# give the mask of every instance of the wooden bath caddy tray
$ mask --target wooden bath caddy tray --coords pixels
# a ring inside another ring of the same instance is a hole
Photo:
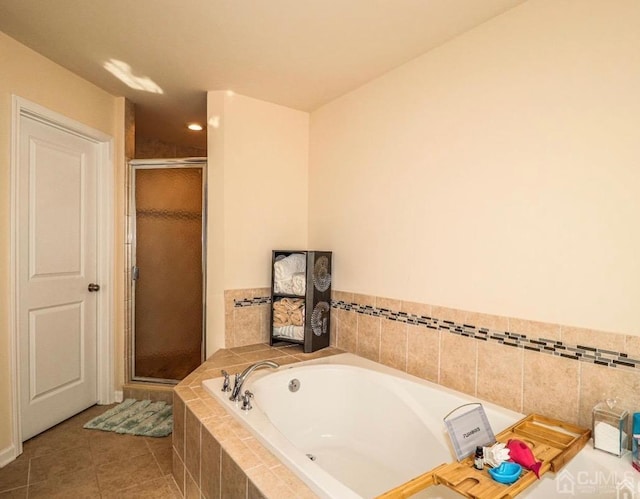
[[[531,471],[525,470],[517,481],[509,486],[493,481],[486,468],[480,472],[473,467],[473,455],[461,461],[443,464],[381,495],[376,499],[401,499],[408,498],[429,486],[442,484],[468,498],[477,499],[506,499],[513,498],[537,481],[536,475]],[[572,459],[586,444],[591,436],[591,430],[539,415],[531,414],[496,435],[496,441],[505,443],[510,439],[524,440],[531,448],[537,461],[541,461],[540,476],[549,471],[556,472]]]

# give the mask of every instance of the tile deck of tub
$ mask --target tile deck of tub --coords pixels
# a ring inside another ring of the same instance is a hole
[[[270,346],[266,343],[219,350],[179,384],[174,389],[173,475],[184,497],[226,498],[251,499],[294,497],[302,499],[318,497],[306,485],[275,456],[263,446],[215,400],[202,388],[202,380],[220,377],[222,368],[232,375],[261,360],[273,360],[283,365],[339,354],[344,351],[331,347],[308,354],[303,353],[302,347],[297,345]]]

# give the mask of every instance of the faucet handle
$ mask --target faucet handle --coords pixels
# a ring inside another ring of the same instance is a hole
[[[252,408],[251,404],[250,399],[254,397],[253,393],[248,390],[247,389],[242,397],[242,404],[241,409],[246,411],[247,410],[251,410]]]
[[[224,370],[225,369],[221,370],[221,373],[224,377],[223,383],[221,391],[226,392],[231,391],[230,385],[229,374]]]

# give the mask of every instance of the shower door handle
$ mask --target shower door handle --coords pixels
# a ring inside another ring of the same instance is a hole
[[[132,269],[132,280],[135,281],[139,279],[139,267],[135,266],[133,266]]]
[[[96,292],[100,290],[100,286],[98,284],[94,283],[90,283],[88,286],[88,291],[91,292]]]

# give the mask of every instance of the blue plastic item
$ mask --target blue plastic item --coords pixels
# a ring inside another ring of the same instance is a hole
[[[488,469],[489,473],[494,480],[500,483],[507,484],[512,484],[519,478],[522,471],[522,466],[516,463],[510,462],[504,462],[497,467]]]
[[[633,413],[632,434],[632,465],[635,470],[640,471],[640,413]]]

